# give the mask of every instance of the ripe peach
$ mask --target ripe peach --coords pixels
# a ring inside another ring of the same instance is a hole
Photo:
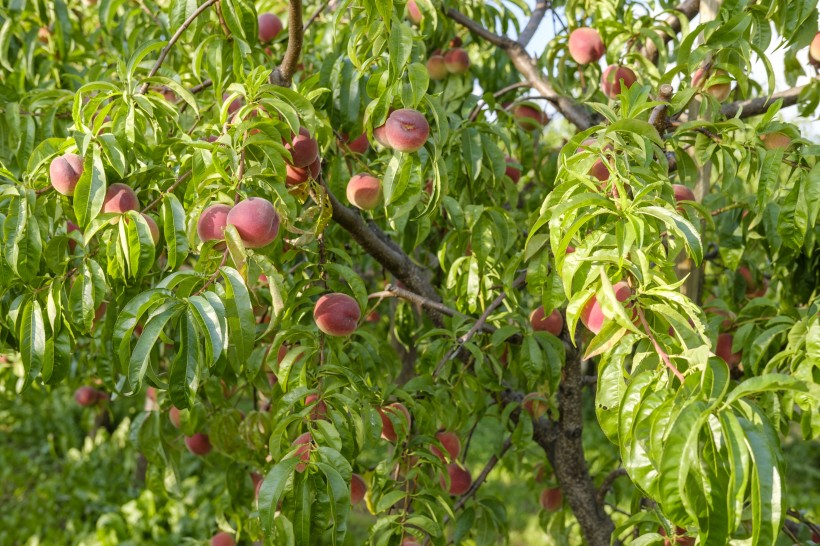
[[[521,177],[521,170],[515,165],[517,160],[507,155],[506,160],[507,165],[506,168],[505,173],[514,183],[518,183]]]
[[[736,368],[741,361],[742,357],[742,352],[732,353],[733,335],[728,333],[723,333],[718,336],[715,350],[715,354],[726,362],[730,368]]]
[[[198,456],[204,456],[211,452],[212,448],[207,434],[201,433],[197,433],[184,439],[186,446],[191,453]]]
[[[310,433],[304,433],[295,439],[292,445],[297,446],[296,455],[301,461],[296,466],[296,471],[301,473],[306,469],[310,459],[310,454],[312,447],[312,439]]]
[[[446,64],[445,57],[440,54],[432,54],[428,60],[427,65],[428,73],[431,80],[442,80],[449,74]]]
[[[226,217],[226,223],[235,227],[246,247],[251,248],[261,248],[271,243],[278,234],[280,221],[279,216],[271,203],[266,199],[258,197],[251,197],[236,204],[228,213]]]
[[[401,546],[422,546],[421,543],[416,540],[415,537],[409,536],[405,536],[402,541]]]
[[[705,91],[707,93],[713,96],[717,101],[721,102],[728,98],[731,88],[731,83],[726,82],[724,83],[717,83],[709,86]],[[694,73],[691,82],[692,87],[700,88],[712,75],[710,72],[705,71],[703,67],[699,67]],[[726,71],[717,68],[714,72],[714,76],[727,76]]]
[[[180,410],[173,406],[169,409],[168,416],[170,421],[176,429],[180,428]]]
[[[318,143],[310,134],[306,127],[300,127],[299,134],[292,137],[292,142],[284,142],[284,146],[291,154],[291,165],[302,168],[306,167],[318,159],[319,155]]]
[[[610,172],[608,168],[604,162],[599,159],[593,165],[590,169],[588,173],[589,174],[597,179],[602,182],[607,181],[610,176]]]
[[[820,67],[820,32],[818,32],[813,39],[810,45],[809,50],[809,61],[815,68]],[[814,541],[820,543],[820,539]]]
[[[351,495],[350,493],[351,504],[355,505],[362,501],[367,491],[367,485],[363,478],[359,475],[354,473],[351,477]]]
[[[387,441],[394,442],[397,440],[398,436],[393,423],[387,413],[391,414],[393,418],[404,419],[405,425],[405,429],[409,431],[411,423],[411,415],[405,406],[401,403],[396,402],[389,405],[384,408],[379,408],[378,410],[383,425],[382,430],[381,437]]]
[[[533,392],[524,396],[522,403],[523,409],[534,419],[538,419],[544,415],[547,412],[548,406],[544,399],[545,397],[541,393]]]
[[[602,309],[594,294],[581,311],[580,320],[587,328],[595,334],[599,333],[606,319]],[[625,281],[621,281],[613,285],[613,290],[618,302],[625,302],[632,294],[631,289]]]
[[[415,152],[423,146],[429,135],[429,124],[423,115],[419,112],[413,109],[399,109],[390,114],[385,124],[387,140],[392,148],[401,152]]]
[[[240,97],[233,100],[230,104],[228,108],[228,113],[233,114],[237,112],[241,108],[243,101],[241,97]],[[223,93],[223,101],[227,100],[230,95],[229,93]]]
[[[472,483],[472,479],[469,471],[463,468],[457,463],[449,463],[446,468],[449,476],[450,484],[448,491],[450,495],[456,496],[460,496],[468,491]],[[442,488],[446,488],[446,481],[443,475],[440,478],[440,483]]]
[[[470,60],[466,51],[460,48],[455,48],[446,52],[444,56],[445,65],[448,72],[455,74],[463,74],[467,72],[470,66]]]
[[[224,230],[227,224],[227,217],[232,208],[230,205],[219,203],[208,206],[203,210],[197,223],[197,233],[200,240],[204,242],[224,239]]]
[[[601,80],[601,88],[604,94],[613,99],[623,91],[631,87],[637,80],[637,76],[630,68],[617,65],[610,65],[603,72]],[[621,80],[624,86],[622,89]]]
[[[141,215],[145,221],[148,225],[154,245],[159,245],[160,236],[159,229],[154,219],[147,214],[141,213]]]
[[[266,12],[258,15],[258,35],[260,42],[265,43],[269,42],[276,38],[283,28],[280,18],[276,14]]]
[[[327,407],[325,403],[319,399],[318,394],[310,394],[305,397],[304,403],[306,407],[316,404],[310,411],[310,418],[313,420],[317,420],[324,419],[327,414]]]
[[[436,439],[440,442],[447,452],[451,461],[455,461],[460,453],[461,447],[461,443],[459,437],[454,433],[445,431],[436,433]],[[442,462],[446,462],[444,455],[440,449],[436,445],[431,445],[430,449],[432,453],[438,457]]]
[[[747,296],[755,293],[757,289],[757,284],[753,275],[749,269],[745,266],[741,266],[737,268],[737,273],[744,278],[746,285],[746,290],[745,292]]]
[[[407,16],[410,21],[416,25],[420,24],[423,18],[423,15],[416,4],[415,0],[409,0],[407,4]]]
[[[540,107],[532,103],[522,103],[515,106],[511,112],[518,126],[527,131],[533,131],[542,129],[549,121],[549,118],[546,113],[542,111]]]
[[[682,536],[686,534],[686,530],[680,527],[676,527],[674,544],[678,546],[694,546],[696,540],[692,537]],[[665,537],[669,536],[661,525],[658,530],[659,534]],[[664,546],[672,546],[673,542],[669,538],[665,538],[663,542]]]
[[[764,146],[767,150],[786,149],[791,145],[791,138],[783,133],[779,132],[774,132],[761,135],[760,138]]]
[[[131,210],[138,210],[140,205],[137,197],[134,191],[127,185],[120,183],[114,183],[109,186],[105,196],[102,213],[122,213]]]
[[[80,406],[87,407],[95,405],[98,401],[100,397],[100,393],[95,388],[88,386],[82,386],[77,389],[74,394],[74,399]]]
[[[600,35],[597,30],[585,27],[575,29],[571,32],[568,41],[568,47],[570,55],[577,64],[584,65],[598,61],[605,54],[606,49]]]
[[[365,321],[369,323],[374,323],[379,322],[380,319],[380,315],[377,310],[373,310],[367,314],[365,318]]]
[[[382,191],[381,180],[371,175],[364,173],[353,175],[347,186],[346,191],[347,198],[349,202],[358,208],[364,210],[372,210],[377,208],[382,199]]]
[[[301,168],[286,164],[286,178],[285,183],[289,186],[293,186],[301,184],[311,179],[316,180],[321,172],[321,159],[318,158],[307,167]]]
[[[691,189],[684,185],[680,184],[673,184],[674,197],[676,202],[685,201],[695,201],[695,197],[694,193]]]
[[[47,44],[50,37],[51,33],[48,27],[44,26],[38,29],[37,39],[42,43]]]
[[[219,532],[211,538],[210,545],[213,546],[235,546],[235,541],[232,535],[226,532]]]
[[[67,153],[62,156],[56,157],[51,161],[49,169],[50,181],[55,190],[61,194],[67,196],[73,196],[77,184],[83,172],[83,157],[72,153]]]
[[[348,143],[348,149],[352,152],[359,154],[364,154],[367,152],[369,145],[369,141],[365,132],[358,137],[352,141]],[[345,142],[349,142],[346,137]]]
[[[553,512],[559,510],[563,502],[563,496],[561,488],[548,488],[543,490],[539,499],[541,505],[545,510]]]
[[[556,309],[546,318],[543,306],[540,306],[532,311],[529,318],[533,330],[538,331],[546,331],[555,336],[559,336],[563,328],[563,318],[559,311]]]
[[[315,305],[313,315],[318,328],[327,335],[341,337],[351,335],[357,328],[358,322],[361,317],[361,311],[356,300],[346,294],[340,293],[332,293],[321,296]]]
[[[452,48],[462,47],[463,43],[462,39],[458,36],[454,36],[450,41],[449,46]]]
[[[392,148],[392,147],[387,137],[387,128],[386,123],[380,126],[373,129],[373,135],[376,141],[381,145],[386,148]]]

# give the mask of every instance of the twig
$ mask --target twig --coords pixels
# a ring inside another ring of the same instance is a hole
[[[162,50],[159,57],[149,73],[148,78],[155,76],[168,54],[170,50],[179,39],[185,31],[194,21],[198,16],[219,0],[207,0],[188,17],[172,37],[168,43]],[[143,94],[148,90],[149,82],[144,82],[136,93]]]
[[[479,475],[472,483],[470,487],[455,504],[453,508],[454,511],[458,510],[465,505],[470,498],[475,495],[478,490],[486,480],[489,474],[512,445],[511,437],[508,437],[500,449],[498,454],[493,454]]]
[[[222,267],[227,263],[227,258],[230,250],[226,248],[223,253],[223,256],[220,264],[214,272],[208,279],[206,282],[194,295],[199,295],[203,293],[216,279],[218,277]]]
[[[523,87],[530,87],[529,82],[517,82],[517,83],[509,85],[493,93],[493,97],[497,98],[513,90]],[[471,121],[475,121],[475,120],[482,109],[487,104],[485,101],[481,101],[474,107],[470,114],[468,118]]]
[[[604,480],[598,490],[597,497],[596,497],[599,504],[602,504],[607,493],[611,487],[614,482],[618,477],[627,475],[626,470],[622,467],[611,471]]]
[[[307,31],[307,30],[311,25],[320,15],[328,6],[331,1],[327,0],[314,12],[304,25],[303,32]]]
[[[667,115],[669,104],[672,98],[673,90],[672,86],[668,84],[662,84],[659,89],[659,100],[664,103],[655,107],[649,117],[649,123],[655,127],[659,134],[663,134],[668,125]]]
[[[645,331],[656,351],[666,366],[668,368],[675,374],[682,384],[686,381],[683,375],[671,362],[668,355],[659,344],[653,335],[649,327],[642,309],[639,306],[637,309],[638,315]]]
[[[532,12],[531,16],[526,25],[518,37],[518,41],[522,46],[526,47],[538,29],[547,10],[550,6],[546,0],[537,0],[535,7]]]
[[[288,26],[289,34],[288,45],[282,63],[270,74],[270,83],[284,87],[290,87],[295,70],[300,58],[303,42],[303,37],[304,31],[302,15],[302,0],[290,0],[289,4],[288,19]]]
[[[378,292],[369,296],[372,297],[398,297],[424,307],[436,310],[442,314],[452,317],[457,316],[464,318],[469,318],[469,316],[459,312],[443,304],[392,284],[388,284],[385,288],[385,292]],[[488,325],[488,328],[493,328],[492,326]]]
[[[213,81],[210,79],[206,79],[201,83],[194,86],[190,90],[191,93],[194,94],[198,93],[205,89],[210,87],[213,85]]]
[[[661,30],[656,32],[665,44],[672,40],[673,36],[680,32],[682,28],[681,15],[690,20],[698,14],[700,7],[700,0],[685,0],[675,8],[675,13],[670,14],[665,20],[665,25],[671,28],[673,34],[669,34]],[[641,51],[641,55],[648,58],[653,65],[656,62],[659,55],[659,51],[654,42],[649,40]]]
[[[796,104],[801,93],[809,85],[791,88],[784,91],[772,94],[770,97],[761,97],[724,104],[721,108],[721,113],[727,117],[735,117],[742,110],[739,117],[744,118],[752,117],[764,113],[776,100],[783,99],[782,107],[786,107],[791,106]]]
[[[190,177],[192,173],[192,170],[189,170],[183,174],[170,186],[155,199],[143,208],[141,212],[144,213],[150,210],[155,206],[161,201],[162,197],[174,191],[176,188]]]
[[[806,518],[797,510],[793,508],[788,508],[786,515],[795,519],[799,521],[808,527],[814,533],[820,534],[820,526],[812,522]]]

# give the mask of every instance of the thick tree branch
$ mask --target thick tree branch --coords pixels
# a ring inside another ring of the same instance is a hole
[[[536,32],[542,21],[549,7],[549,3],[545,0],[537,0],[536,4],[526,25],[518,37],[518,42],[524,47],[526,47]]]
[[[799,96],[808,85],[793,88],[783,91],[775,93],[770,97],[760,97],[724,104],[721,109],[721,113],[727,117],[735,117],[740,111],[740,118],[747,118],[762,114],[777,100],[783,99],[783,108],[797,104]]]
[[[699,13],[700,5],[700,0],[685,0],[675,8],[676,13],[670,15],[665,19],[665,24],[669,26],[673,32],[673,35],[660,30],[656,32],[660,38],[665,44],[672,40],[675,35],[681,31],[682,25],[680,17],[683,16],[690,20],[694,18]],[[641,51],[641,54],[646,57],[654,64],[659,56],[659,52],[654,42],[648,41]]]
[[[660,135],[663,135],[668,125],[668,118],[667,118],[669,103],[671,100],[673,93],[673,89],[671,85],[667,84],[662,84],[659,89],[659,95],[658,99],[664,103],[655,107],[650,115],[649,121],[656,129]]]
[[[288,14],[288,24],[289,36],[288,45],[282,63],[270,74],[270,82],[275,85],[286,87],[290,86],[300,58],[302,49],[304,32],[302,12],[302,0],[290,0]]]
[[[155,76],[174,44],[178,41],[187,28],[191,25],[198,16],[219,0],[207,0],[188,17],[177,30],[168,43],[162,50],[159,57],[149,73],[148,78]],[[136,94],[143,94],[148,90],[149,82],[144,82],[138,90]]]
[[[531,85],[535,89],[545,98],[568,120],[580,130],[585,130],[595,125],[595,121],[585,107],[570,97],[563,96],[555,91],[544,74],[534,60],[520,43],[506,37],[500,36],[486,29],[476,22],[451,7],[446,13],[449,17],[483,39],[505,51],[516,68]]]

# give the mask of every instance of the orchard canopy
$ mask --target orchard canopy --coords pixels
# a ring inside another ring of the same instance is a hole
[[[0,545],[592,545],[787,545],[820,543],[820,314],[820,39],[817,4],[809,0],[255,0],[3,0],[0,11]]]

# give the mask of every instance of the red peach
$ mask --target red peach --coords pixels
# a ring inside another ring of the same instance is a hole
[[[779,132],[774,132],[761,135],[760,138],[764,147],[768,150],[774,150],[778,149],[785,150],[791,145],[791,138],[783,133]]]
[[[209,206],[203,210],[197,223],[197,233],[200,240],[204,242],[224,239],[224,230],[227,224],[227,217],[232,208],[230,205],[218,203]]]
[[[559,336],[563,328],[563,317],[557,309],[553,310],[551,314],[546,318],[543,306],[540,306],[532,311],[529,318],[533,330],[538,331],[546,331],[555,336]]]
[[[460,453],[461,447],[461,443],[459,437],[454,433],[445,431],[436,433],[436,439],[440,442],[447,452],[451,461],[455,461]],[[444,462],[446,462],[444,455],[436,445],[431,445],[430,451]]]
[[[293,166],[303,168],[308,166],[319,158],[319,150],[317,141],[311,136],[309,131],[304,127],[300,127],[299,134],[292,137],[292,142],[284,142],[285,149],[289,151],[292,159],[291,163]]]
[[[365,132],[358,137],[352,141],[348,145],[348,149],[352,152],[359,154],[364,154],[367,152],[369,145],[369,141]]]
[[[416,3],[415,0],[409,0],[407,4],[407,16],[409,20],[413,23],[417,25],[421,23],[423,16]]]
[[[226,217],[226,223],[235,227],[246,247],[251,248],[261,248],[273,242],[278,234],[280,221],[279,216],[271,203],[266,199],[258,197],[251,197],[236,204],[228,213]]]
[[[346,190],[346,195],[349,202],[358,208],[364,210],[372,210],[377,208],[382,199],[382,189],[381,180],[371,175],[364,173],[353,175],[348,184]]]
[[[362,501],[367,491],[367,485],[363,478],[359,475],[354,473],[351,477],[351,495],[350,493],[351,504],[355,505]]]
[[[385,124],[386,130],[386,138],[392,148],[401,152],[415,152],[423,146],[429,135],[429,124],[423,115],[419,112],[413,109],[399,109],[390,114]]]
[[[241,108],[243,101],[241,97],[238,97],[231,102],[228,108],[228,114],[234,114]],[[227,100],[230,95],[229,93],[223,93],[223,101]]]
[[[88,386],[82,386],[77,389],[74,394],[74,399],[80,406],[87,407],[95,405],[100,398],[99,393],[95,388]]]
[[[505,173],[514,183],[518,183],[521,177],[521,171],[516,165],[516,160],[508,155],[506,159],[507,166],[506,167]]]
[[[142,213],[140,214],[148,225],[154,245],[158,245],[160,238],[159,228],[153,218],[146,214]]]
[[[575,29],[571,32],[568,41],[568,47],[570,55],[577,64],[584,65],[596,62],[605,54],[606,50],[605,46],[598,31],[594,29],[585,27]]]
[[[184,439],[186,446],[191,453],[198,456],[203,456],[209,454],[212,449],[208,435],[203,433],[197,433]]]
[[[313,420],[317,420],[324,419],[327,414],[327,407],[325,403],[319,399],[318,394],[310,394],[305,397],[304,403],[306,407],[316,404],[310,411],[310,418]]]
[[[460,496],[467,492],[471,486],[472,480],[469,471],[463,468],[457,463],[449,463],[446,468],[449,476],[450,484],[448,491],[450,495],[456,496]],[[440,482],[442,488],[446,487],[446,479],[441,475]]]
[[[114,183],[109,186],[105,196],[102,213],[122,213],[131,210],[139,210],[139,201],[134,191],[127,185],[120,183]]]
[[[809,50],[809,60],[811,64],[815,67],[820,67],[820,32],[818,32],[813,39],[810,45]],[[813,541],[820,543],[820,538]]]
[[[606,319],[602,309],[595,296],[593,295],[582,310],[580,317],[581,321],[589,330],[595,334],[599,333]],[[613,285],[613,290],[618,302],[625,302],[632,294],[631,289],[625,281],[621,281]]]
[[[357,328],[358,322],[361,317],[361,311],[355,299],[343,293],[332,293],[321,296],[315,305],[313,315],[318,328],[327,335],[341,337],[351,335]]]
[[[715,350],[715,354],[726,362],[730,368],[735,368],[740,364],[742,357],[742,352],[732,353],[733,335],[728,333],[723,333],[718,336]]]
[[[518,126],[527,131],[533,131],[542,129],[549,121],[549,118],[546,113],[542,111],[540,107],[532,103],[522,103],[515,106],[511,112]]]
[[[289,186],[293,186],[301,184],[310,179],[317,180],[321,171],[321,159],[318,158],[307,167],[301,168],[286,164],[286,178],[285,183]]]
[[[42,43],[47,44],[50,37],[51,33],[48,27],[43,26],[38,29],[37,39]]]
[[[684,185],[680,184],[673,184],[674,197],[676,202],[685,201],[695,201],[695,197],[694,193],[691,189]]]
[[[617,65],[610,65],[603,72],[601,80],[601,87],[604,94],[613,99],[624,90],[629,88],[638,80],[635,74],[630,68]],[[622,89],[621,80],[624,86]]]
[[[545,510],[553,512],[559,510],[563,502],[563,496],[561,488],[548,488],[543,490],[539,499],[541,505]]]
[[[435,54],[430,56],[427,62],[427,68],[430,79],[435,80],[443,80],[449,74],[446,64],[445,57],[440,54]]]
[[[373,135],[376,141],[382,146],[386,148],[391,148],[391,146],[387,136],[387,128],[386,123],[380,126],[373,129]]]
[[[235,546],[235,541],[232,535],[226,532],[219,532],[211,538],[210,545],[213,546]]]
[[[717,101],[722,102],[729,96],[731,89],[731,83],[725,82],[711,85],[704,91],[713,96]],[[700,88],[712,75],[710,72],[705,71],[703,67],[699,67],[694,73],[691,82],[692,87]],[[714,76],[727,76],[726,71],[717,68],[714,72]]]
[[[523,409],[534,419],[539,419],[547,412],[548,406],[544,399],[545,397],[541,393],[533,392],[524,396],[522,403]]]
[[[66,223],[66,233],[67,235],[74,231],[79,231],[79,226],[78,226],[69,220]],[[68,243],[69,250],[72,252],[75,250],[77,243],[74,239],[69,238]]]
[[[312,447],[312,439],[310,433],[304,433],[295,439],[292,445],[297,446],[296,455],[301,461],[296,466],[296,471],[301,473],[306,469],[310,459],[310,454]]]
[[[470,60],[466,51],[460,48],[455,48],[446,52],[444,56],[445,65],[448,72],[455,74],[463,74],[467,72],[470,66]]]
[[[276,38],[283,28],[280,18],[276,14],[266,12],[258,15],[258,35],[260,42],[265,43],[269,42]]]
[[[416,537],[409,536],[405,536],[402,541],[401,546],[423,546],[414,538]]]
[[[49,169],[50,181],[55,190],[61,194],[67,196],[73,196],[77,184],[83,172],[83,158],[77,154],[67,153],[62,156],[56,157],[51,161]]]
[[[180,428],[180,422],[181,424],[180,415],[180,410],[174,406],[171,406],[169,410],[168,415],[170,421],[176,429]]]
[[[390,413],[394,419],[404,419],[406,431],[409,430],[411,423],[411,415],[405,406],[401,403],[396,402],[389,405],[384,408],[379,408],[378,411],[380,415],[382,423],[382,429],[381,438],[394,443],[398,437],[392,419],[386,414]]]

